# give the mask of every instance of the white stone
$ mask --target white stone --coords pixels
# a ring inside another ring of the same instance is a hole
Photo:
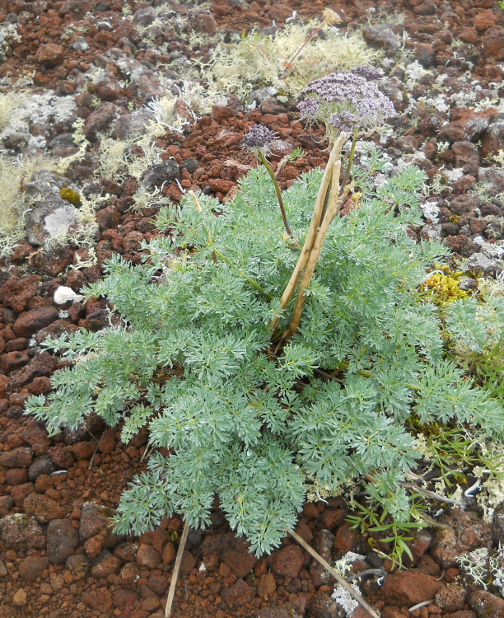
[[[45,228],[52,238],[57,238],[67,233],[69,227],[77,222],[77,209],[70,204],[69,205],[58,208],[52,213],[45,218],[44,223]]]
[[[69,287],[61,286],[55,290],[54,294],[53,299],[56,304],[64,304],[69,301],[76,302],[81,301],[85,296],[77,294]]]

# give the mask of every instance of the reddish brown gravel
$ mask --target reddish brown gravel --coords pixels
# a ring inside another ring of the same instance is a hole
[[[140,243],[154,238],[154,207],[132,213],[138,183],[130,177],[120,184],[104,177],[94,188],[94,194],[109,194],[108,202],[97,213],[96,266],[76,270],[69,267],[89,257],[86,250],[65,246],[47,252],[24,239],[9,259],[0,260],[0,618],[162,618],[183,522],[175,516],[139,538],[115,536],[110,529],[110,518],[128,481],[145,468],[146,433],[140,432],[127,446],[120,441],[120,428],[108,428],[95,416],[80,430],[49,437],[42,423],[23,416],[23,404],[30,395],[48,393],[52,373],[67,363],[29,344],[82,327],[97,330],[109,324],[105,301],[55,306],[52,294],[62,284],[76,290],[103,277],[103,262],[115,252],[135,264],[140,263]],[[172,0],[173,21],[155,31],[154,46],[166,43],[170,54],[185,53],[188,58],[209,53],[206,47],[197,52],[185,48],[173,25],[181,17],[189,30],[207,34],[283,26],[296,10],[297,19],[319,16],[325,7],[337,11],[346,26],[365,25],[364,35],[370,44],[387,46],[396,39],[429,71],[408,91],[405,67],[390,65],[385,89],[400,113],[408,108],[408,98],[458,95],[469,83],[476,94],[470,106],[464,98],[447,113],[425,105],[414,118],[406,115],[395,118],[393,133],[383,145],[393,160],[423,148],[418,162],[432,181],[441,168],[462,170],[460,175],[429,198],[439,205],[439,221],[428,220],[410,233],[416,238],[442,238],[460,257],[471,258],[489,274],[497,272],[495,262],[481,255],[481,237],[490,245],[503,238],[504,205],[496,196],[504,191],[504,177],[488,171],[483,159],[504,149],[504,114],[496,103],[489,109],[477,109],[473,104],[495,93],[501,97],[504,68],[504,13],[494,0],[313,0],[214,0],[209,8]],[[33,73],[32,94],[52,90],[57,97],[72,96],[77,106],[70,121],[31,125],[30,133],[54,141],[53,155],[64,158],[76,151],[65,140],[75,119],[84,119],[87,140],[98,144],[100,130],[117,121],[115,138],[128,129],[130,101],[140,108],[156,93],[156,74],[171,59],[143,43],[136,27],[162,1],[130,2],[107,0],[0,0],[0,26],[17,29],[0,66],[1,90],[6,93],[22,77]],[[174,618],[231,618],[344,617],[343,609],[332,600],[333,582],[321,567],[289,537],[269,556],[256,560],[242,540],[236,540],[216,503],[208,531],[191,530],[183,557],[173,614]],[[237,181],[257,162],[240,148],[241,135],[254,123],[263,123],[278,133],[287,150],[302,146],[304,157],[286,165],[279,178],[282,189],[288,188],[301,173],[327,162],[322,128],[309,129],[300,122],[294,102],[284,105],[271,98],[249,112],[238,99],[230,97],[227,106],[216,106],[182,135],[168,131],[156,141],[177,180],[164,185],[163,192],[175,203],[181,200],[183,190],[197,189],[227,201],[237,192]],[[408,618],[411,606],[430,601],[410,614],[415,618],[503,618],[504,602],[495,589],[482,591],[457,569],[456,555],[482,547],[495,548],[504,540],[504,518],[498,514],[490,527],[476,513],[454,510],[444,513],[441,527],[414,532],[408,569],[388,575],[381,583],[367,577],[362,592],[383,618]],[[359,536],[345,521],[349,509],[343,498],[330,498],[327,502],[307,503],[295,531],[330,562],[350,551],[366,556],[354,564],[354,571],[382,567],[389,573],[393,566],[370,549],[390,549],[377,535]],[[117,48],[146,69],[146,81],[121,86],[113,56]],[[92,156],[68,170],[66,181],[80,188],[93,174]],[[85,74],[94,66],[108,71],[107,78],[87,90]],[[2,145],[11,157],[23,153],[23,143],[10,136]],[[470,191],[477,181],[487,183],[490,192],[483,198]],[[392,16],[404,15],[404,24],[383,28],[383,21]],[[358,607],[352,618],[369,618],[366,611]],[[71,23],[77,28],[73,36],[61,36]],[[133,21],[123,19],[126,5],[134,15]]]

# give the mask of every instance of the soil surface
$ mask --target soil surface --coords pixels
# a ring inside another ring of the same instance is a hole
[[[287,20],[318,17],[327,6],[339,13],[343,28],[361,25],[368,44],[385,48],[389,60],[381,86],[402,114],[394,118],[391,131],[376,137],[392,160],[418,164],[427,173],[424,226],[410,232],[418,239],[436,238],[446,243],[465,262],[467,273],[499,274],[504,218],[504,173],[491,158],[504,149],[504,107],[501,102],[504,67],[504,13],[494,0],[340,0],[253,0],[222,0],[204,4],[168,2],[170,22],[154,29],[152,45],[143,42],[136,26],[148,23],[161,1],[126,3],[121,0],[0,0],[0,31],[10,33],[0,72],[2,90],[54,95],[54,101],[74,100],[71,115],[30,121],[30,136],[41,137],[38,150],[60,159],[74,155],[78,149],[70,138],[74,120],[83,119],[86,138],[98,147],[100,131],[112,128],[112,138],[121,139],[135,129],[131,102],[136,110],[163,93],[157,77],[173,59],[208,55],[208,48],[186,49],[179,31],[207,34],[283,26]],[[43,424],[22,415],[27,397],[49,392],[51,374],[68,363],[38,347],[45,337],[84,327],[96,331],[110,323],[105,301],[54,303],[54,292],[63,285],[75,291],[103,276],[103,262],[116,252],[137,265],[141,259],[140,242],[154,238],[155,207],[132,213],[137,187],[135,179],[90,181],[97,164],[92,151],[69,168],[62,186],[104,201],[97,213],[96,264],[79,267],[93,257],[88,250],[68,244],[45,251],[36,227],[0,264],[0,618],[43,616],[50,618],[162,618],[183,522],[175,516],[140,538],[116,537],[110,530],[110,517],[129,481],[144,468],[148,436],[141,432],[127,446],[120,441],[120,428],[109,429],[95,416],[79,430],[48,437]],[[467,511],[447,507],[437,526],[414,533],[410,546],[414,560],[398,573],[371,548],[389,549],[375,534],[358,536],[344,520],[349,513],[344,497],[304,505],[296,532],[330,562],[355,551],[354,572],[381,569],[360,579],[364,597],[387,618],[503,618],[504,602],[496,587],[485,591],[458,570],[457,555],[479,548],[496,548],[504,539],[504,517],[498,510],[491,525],[485,523],[469,501]],[[173,610],[174,617],[248,618],[343,617],[346,611],[332,599],[333,580],[291,537],[269,556],[258,561],[232,533],[217,504],[208,531],[190,530]],[[175,204],[189,188],[227,200],[236,192],[238,179],[257,163],[239,147],[244,131],[254,123],[264,123],[279,133],[277,159],[298,146],[306,153],[293,164],[286,165],[279,179],[284,190],[301,173],[327,161],[322,129],[304,127],[294,105],[273,97],[260,99],[252,110],[234,96],[180,133],[168,130],[156,140],[164,161],[173,161],[173,176],[159,188]],[[4,152],[16,159],[28,150],[29,136],[17,131],[2,135]],[[136,77],[122,85],[119,58],[137,68]],[[100,68],[102,77],[89,89],[89,73]],[[368,618],[360,607],[350,614],[355,618]]]

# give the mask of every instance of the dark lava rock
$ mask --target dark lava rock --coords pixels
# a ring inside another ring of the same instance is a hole
[[[67,559],[65,564],[66,568],[70,571],[75,581],[76,580],[85,579],[89,571],[90,567],[89,561],[85,555],[81,554],[82,555],[72,555]]]
[[[312,599],[308,607],[309,615],[315,618],[345,618],[346,614],[345,610],[340,605],[335,602],[327,592],[318,591]]]
[[[167,160],[160,164],[153,166],[146,170],[142,176],[141,187],[148,191],[152,191],[156,188],[160,188],[164,183],[169,184],[180,177],[179,168],[178,164],[172,160]]]
[[[104,537],[103,547],[108,548],[112,547],[119,543],[123,538],[112,533],[112,527],[111,518],[114,512],[106,507],[89,502],[85,502],[83,506],[80,520],[79,533],[80,542],[83,543],[88,539],[99,534]]]
[[[49,524],[47,531],[47,555],[51,563],[57,565],[65,563],[67,559],[71,556],[79,544],[79,537],[77,532],[73,526],[70,519],[54,519]]]
[[[228,606],[229,607],[239,607],[248,603],[256,596],[256,591],[240,578],[231,586],[227,588],[223,588],[220,594],[223,599]]]
[[[30,583],[35,582],[49,566],[49,560],[47,557],[32,556],[22,561],[19,566],[19,574],[24,580]]]
[[[379,24],[381,25],[371,26],[363,28],[362,33],[367,43],[379,47],[383,47],[389,55],[394,56],[401,47],[401,41],[397,35],[395,35],[391,27],[386,24]]]
[[[499,598],[492,594],[486,591],[474,591],[469,598],[469,605],[476,613],[479,618],[502,618],[504,615],[504,600]]]

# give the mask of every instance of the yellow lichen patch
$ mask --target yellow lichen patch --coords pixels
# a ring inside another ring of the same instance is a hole
[[[67,201],[77,207],[79,207],[81,203],[81,199],[78,193],[74,190],[66,187],[60,189],[60,194],[61,198]]]
[[[436,265],[436,271],[422,284],[422,288],[427,292],[427,296],[431,298],[434,303],[439,306],[443,306],[459,299],[469,296],[469,292],[460,289],[460,280],[464,273],[451,271],[448,266],[442,266]]]

